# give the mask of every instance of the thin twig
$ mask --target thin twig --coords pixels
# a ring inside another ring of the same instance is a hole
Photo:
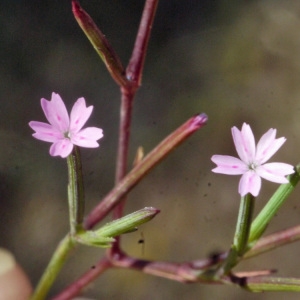
[[[85,228],[90,229],[106,216],[120,201],[124,195],[126,195],[141,179],[165,157],[192,134],[205,125],[207,121],[207,116],[204,114],[200,114],[192,117],[167,137],[157,146],[136,166],[131,170],[91,212],[85,221]]]
[[[154,19],[158,0],[146,0],[139,28],[132,54],[130,61],[126,70],[126,77],[132,83],[129,85],[121,86],[121,96],[120,119],[119,139],[116,169],[115,184],[119,183],[121,179],[125,176],[127,172],[128,154],[130,134],[130,129],[133,103],[136,92],[141,83],[142,72],[147,51],[147,48]],[[114,210],[113,215],[114,219],[122,217],[126,198],[123,198]],[[116,244],[119,244],[119,239],[117,239]]]
[[[71,299],[80,293],[88,284],[94,280],[101,274],[109,268],[111,267],[111,265],[108,259],[104,257],[104,258],[99,261],[96,265],[92,266],[90,270],[89,270],[85,273],[77,280],[67,287],[59,294],[55,296],[52,300],[64,300]]]

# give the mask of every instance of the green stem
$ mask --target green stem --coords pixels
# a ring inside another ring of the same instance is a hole
[[[82,224],[84,215],[84,190],[82,174],[82,170],[80,153],[78,147],[74,147],[73,152],[69,155],[67,159],[68,169],[68,176],[69,180],[68,187],[69,216],[70,220],[70,231],[73,236],[77,231],[82,228]]]
[[[245,251],[247,246],[250,229],[254,207],[254,202],[255,198],[250,194],[248,193],[247,195],[241,198],[241,202],[239,212],[238,218],[235,235],[234,238],[233,246],[235,247],[237,252],[239,256],[243,255]]]
[[[66,260],[68,255],[75,245],[70,235],[67,235],[60,243],[57,248],[52,257],[34,292],[30,300],[38,300],[45,299],[46,296],[54,281],[57,277],[60,271]]]
[[[254,201],[255,199],[249,192],[246,196],[242,197],[240,205],[238,218],[233,243],[229,252],[228,256],[225,260],[221,268],[218,272],[219,275],[228,274],[232,268],[236,265],[239,260],[243,255],[247,249],[248,240],[250,229],[252,218],[254,207]]]
[[[281,185],[274,194],[252,223],[251,228],[249,239],[249,243],[255,243],[262,235],[266,229],[268,224],[291,193],[294,189],[300,179],[300,175],[299,171],[300,165],[295,167],[295,173],[289,176],[289,183]]]
[[[300,279],[298,278],[289,278],[271,277],[267,276],[269,277],[255,277],[247,278],[247,280],[243,287],[253,292],[277,291],[300,292]]]
[[[84,208],[84,193],[82,175],[82,170],[80,154],[78,148],[75,146],[73,152],[67,157],[68,171],[68,176],[69,180],[68,187],[69,216],[70,220],[70,233],[60,242],[40,280],[34,293],[31,300],[37,300],[44,299],[48,292],[61,269],[71,249],[74,249],[75,244],[73,237],[82,227]]]

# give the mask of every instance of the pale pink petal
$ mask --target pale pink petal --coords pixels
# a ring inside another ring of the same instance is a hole
[[[261,186],[261,178],[253,171],[249,171],[242,175],[242,176],[239,183],[239,192],[242,197],[246,195],[247,193],[251,193],[254,197],[258,196]]]
[[[93,108],[93,106],[86,107],[85,99],[83,98],[79,98],[75,103],[72,109],[70,116],[70,132],[78,132],[84,125],[90,116],[92,112]]]
[[[52,144],[50,148],[50,155],[53,156],[62,156],[60,157],[65,158],[72,152],[73,148],[73,145],[69,139],[62,139]]]
[[[271,143],[268,146],[268,143],[262,144],[258,143],[257,148],[257,150],[256,161],[260,162],[262,164],[264,163],[272,157],[279,149],[284,143],[286,140],[286,138],[282,137],[269,142]]]
[[[287,178],[284,176],[295,173],[294,169],[295,168],[291,165],[283,163],[269,163],[261,166],[256,169],[257,174],[263,178],[272,182],[281,183],[287,183],[289,182]]]
[[[247,165],[244,162],[237,158],[231,156],[221,155],[213,155],[211,159],[217,166],[217,167],[212,170],[213,172],[218,173],[230,175],[239,175],[245,173],[248,169]]]
[[[45,141],[53,143],[50,148],[50,155],[55,156],[67,157],[72,151],[74,144],[79,146],[92,148],[100,146],[97,141],[98,140],[103,137],[103,132],[101,128],[92,127],[81,130],[84,125],[91,114],[94,106],[86,107],[85,98],[79,98],[75,103],[72,109],[71,116],[71,121],[70,119],[64,103],[59,95],[53,92],[52,95],[51,102],[45,99],[41,99],[41,104],[46,117],[50,124],[45,124],[47,123],[33,121],[28,124],[36,132],[32,135],[36,138]],[[72,122],[71,127],[70,122]]]
[[[59,95],[55,93],[52,93],[52,96],[51,101],[49,101],[43,98],[41,100],[41,105],[47,119],[51,125],[57,129],[62,132],[67,132],[69,128],[69,118],[67,110],[64,103]]]
[[[71,139],[72,143],[78,146],[90,148],[94,148],[99,146],[100,145],[96,141],[103,137],[103,130],[99,128],[93,127],[88,127],[73,135],[72,135]]]
[[[250,127],[248,124],[244,123],[241,131],[236,127],[232,127],[232,134],[237,153],[241,159],[243,161],[247,164],[249,164],[254,161],[255,153],[255,141],[254,136]]]
[[[284,143],[287,140],[283,137],[276,139],[275,140],[276,133],[276,129],[270,129],[268,132],[263,135],[258,143],[256,156],[255,158],[257,162],[263,163],[270,159],[279,149]]]
[[[256,159],[257,161],[261,161],[265,157],[266,153],[271,146],[275,139],[276,135],[276,129],[271,128],[261,137],[257,145],[256,155]]]
[[[34,137],[37,139],[48,142],[55,142],[58,140],[63,138],[63,134],[59,131],[54,128],[53,127],[53,126],[46,123],[36,121],[32,121],[28,123],[30,124],[29,125],[36,133],[33,134],[33,138]]]

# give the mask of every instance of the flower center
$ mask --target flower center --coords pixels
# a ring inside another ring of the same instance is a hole
[[[64,137],[68,139],[71,139],[71,133],[68,131],[64,133]]]
[[[257,165],[257,164],[253,162],[249,164],[249,169],[254,171],[256,169]]]

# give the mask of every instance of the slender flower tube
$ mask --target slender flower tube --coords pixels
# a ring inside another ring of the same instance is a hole
[[[59,95],[53,92],[52,95],[51,102],[43,98],[41,100],[41,105],[47,119],[50,124],[34,121],[29,122],[29,126],[36,132],[32,136],[43,141],[52,143],[49,151],[51,156],[60,156],[65,159],[72,151],[74,146],[75,145],[88,148],[95,148],[99,146],[97,140],[103,137],[103,130],[99,128],[93,127],[82,128],[92,113],[93,106],[86,107],[85,98],[79,98],[74,104],[69,117],[65,104]]]
[[[276,129],[269,129],[261,138],[256,147],[254,136],[250,127],[248,124],[244,123],[242,127],[241,131],[235,127],[232,128],[232,134],[234,142],[239,158],[223,155],[213,155],[211,160],[218,166],[211,171],[229,175],[242,175],[239,184],[239,192],[242,197],[249,193],[256,197],[259,193],[261,186],[261,178],[278,183],[288,183],[288,179],[284,176],[294,173],[294,169],[293,166],[285,163],[264,163],[268,160],[276,153],[286,140],[284,137],[276,139]]]

